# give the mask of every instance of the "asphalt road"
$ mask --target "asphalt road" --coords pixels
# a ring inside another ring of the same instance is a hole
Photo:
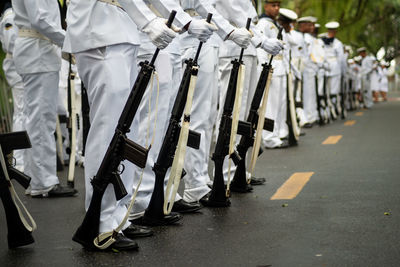
[[[257,176],[267,177],[268,181],[266,185],[255,187],[253,193],[233,195],[231,208],[205,209],[196,214],[186,215],[179,225],[155,228],[155,237],[137,240],[140,247],[138,252],[103,253],[87,252],[70,239],[84,216],[83,203],[83,170],[78,167],[76,178],[79,195],[73,198],[59,199],[32,199],[22,195],[22,199],[38,224],[38,229],[34,232],[35,244],[8,251],[6,236],[7,230],[5,218],[0,219],[0,266],[255,266],[283,266],[400,266],[400,193],[400,103],[399,94],[392,94],[393,100],[375,105],[372,110],[363,110],[362,114],[351,111],[347,120],[354,120],[355,124],[346,126],[342,119],[326,126],[306,129],[306,136],[301,138],[299,146],[283,150],[267,150],[259,159],[256,169]],[[275,193],[293,174],[300,172],[313,172],[310,179],[293,199],[270,199]],[[336,144],[326,145],[321,144],[328,136],[343,136]],[[65,181],[66,171],[59,175]],[[0,214],[5,215],[1,205]]]

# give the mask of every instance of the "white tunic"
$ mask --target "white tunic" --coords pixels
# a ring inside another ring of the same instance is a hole
[[[60,48],[63,44],[65,32],[61,27],[60,14],[58,5],[56,1],[50,0],[33,1],[31,0],[13,0],[12,4],[15,14],[14,20],[19,29],[23,28],[35,30],[51,40],[51,41],[38,38],[22,37],[18,37],[15,42],[14,55],[15,63],[19,74],[37,73],[42,72],[58,71],[61,66]]]
[[[330,44],[325,43],[326,62],[327,60],[329,67],[329,68],[326,72],[326,76],[333,76],[340,75],[342,72],[343,48],[343,44],[336,38],[334,38],[333,42],[329,43]]]

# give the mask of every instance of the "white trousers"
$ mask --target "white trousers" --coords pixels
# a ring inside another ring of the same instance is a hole
[[[25,150],[24,169],[25,173],[31,177],[31,194],[35,195],[48,192],[53,186],[59,183],[56,171],[56,148],[54,134],[56,126],[56,116],[59,72],[45,72],[44,73],[22,74],[21,76],[23,80],[25,93],[24,94],[24,104],[25,126],[33,148]]]
[[[370,75],[369,75],[362,77],[362,86],[364,102],[365,107],[370,108],[372,107],[374,103],[373,102],[372,92]]]
[[[90,181],[96,174],[114,133],[119,118],[127,100],[129,94],[137,76],[137,68],[136,59],[138,47],[130,44],[118,44],[76,53],[76,57],[79,75],[87,88],[90,110],[90,118],[91,126],[88,134],[86,146],[85,169],[85,177],[86,195],[85,206],[87,210],[90,203],[93,191]],[[128,192],[128,196],[119,201],[116,200],[112,184],[108,185],[103,197],[101,206],[100,227],[99,231],[102,232],[110,231],[118,226],[127,212],[126,205],[129,199],[133,185],[133,177],[134,169],[133,164],[124,161],[125,169],[121,176],[123,182]],[[138,141],[132,137],[138,132],[138,120],[134,119],[131,128],[131,133],[127,135],[131,140]],[[128,222],[125,227],[129,226]]]
[[[286,87],[286,83],[287,79],[286,75],[282,75],[278,76],[272,76],[267,104],[266,113],[266,117],[272,119],[275,123],[273,132],[263,131],[263,145],[269,148],[273,148],[278,146],[282,144],[280,137],[280,132],[282,128],[287,127],[286,120],[286,94],[287,96]]]
[[[247,117],[257,84],[258,80],[259,74],[257,70],[257,56],[244,55],[243,58],[243,62],[245,66],[245,73],[244,82],[240,112],[239,117],[240,120],[246,121]],[[232,68],[232,61],[236,57],[224,57],[219,59],[219,69],[220,81],[219,85],[220,91],[219,101],[218,122],[216,126],[216,132],[218,133],[219,122],[222,115],[229,83],[230,75]],[[223,171],[225,182],[228,179],[229,161],[230,160],[227,156],[224,161]],[[233,178],[234,172],[236,168],[232,161],[231,166],[231,179]],[[236,144],[238,144],[240,140],[241,136],[237,134],[236,140]]]
[[[303,75],[303,100],[304,110],[307,122],[311,123],[315,122],[318,118],[317,104],[316,85],[316,80],[315,82],[316,77],[315,73],[305,71]]]
[[[22,82],[18,82],[12,89],[13,105],[13,124],[12,128],[14,132],[17,131],[21,131],[25,130],[25,117],[23,112],[24,104],[24,89],[23,84]],[[16,150],[13,152],[13,156],[15,159],[16,163],[15,167],[18,169],[22,171],[24,170],[24,163],[23,156],[25,152],[24,150]]]
[[[194,93],[190,123],[190,129],[195,131],[201,134],[201,140],[199,149],[187,148],[186,152],[184,168],[187,173],[184,178],[185,188],[183,198],[185,201],[192,202],[197,201],[207,194],[210,190],[207,185],[210,181],[208,170],[208,165],[210,157],[210,150],[212,138],[212,132],[217,113],[217,105],[218,79],[218,48],[205,43],[202,48],[198,61],[199,66],[198,77]],[[184,49],[182,55],[182,59],[194,58],[197,50],[197,46]]]
[[[181,59],[180,55],[172,54],[161,50],[155,62],[155,67],[159,77],[159,96],[157,112],[155,111],[157,94],[157,87],[156,80],[153,81],[153,90],[151,94],[150,86],[146,91],[142,102],[139,108],[138,119],[140,120],[138,137],[141,144],[149,144],[154,133],[154,142],[150,150],[145,168],[143,171],[143,179],[138,192],[133,209],[131,214],[142,214],[148,206],[154,189],[155,181],[155,174],[152,169],[158,157],[168,125],[171,113],[172,107],[174,101],[179,87],[181,76]],[[138,183],[142,170],[137,168],[134,183],[134,191]],[[152,55],[140,55],[137,60],[138,63],[145,60],[151,61]],[[168,171],[165,177],[164,190],[169,178]],[[155,133],[154,130],[154,121],[157,115],[157,123]],[[149,112],[149,99],[151,96],[151,109]],[[149,126],[149,115],[150,117],[150,129]]]

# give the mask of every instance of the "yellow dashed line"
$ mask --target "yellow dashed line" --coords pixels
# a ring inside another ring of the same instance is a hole
[[[356,111],[355,116],[363,116],[363,112],[357,112]]]
[[[352,126],[357,122],[354,120],[349,120],[345,122],[344,125],[345,126]]]
[[[291,199],[295,198],[300,192],[306,184],[310,179],[314,172],[299,172],[293,174],[275,193],[270,199],[272,200]]]
[[[335,136],[330,136],[326,139],[325,140],[322,144],[325,145],[332,144],[336,144],[342,137],[342,135],[339,135]]]

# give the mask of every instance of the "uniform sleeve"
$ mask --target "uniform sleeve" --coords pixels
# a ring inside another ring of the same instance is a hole
[[[151,21],[156,18],[156,16],[147,6],[144,1],[140,0],[119,0],[119,2],[124,9],[132,20],[133,20],[138,27],[139,30],[141,30]]]
[[[28,16],[32,26],[32,28],[36,30],[42,34],[47,37],[58,46],[62,47],[64,41],[65,35],[65,31],[61,27],[61,22],[58,5],[56,1],[50,0],[24,0],[25,5]],[[58,16],[54,16],[54,12],[58,12]],[[56,22],[54,18],[59,19]]]
[[[1,24],[2,29],[1,30],[1,39],[3,46],[4,51],[7,53],[12,53],[13,51],[15,40],[17,38],[18,34],[18,28],[14,23],[14,14],[6,16]]]
[[[197,1],[194,2],[196,2],[196,6],[195,8],[198,13],[204,18],[206,18],[209,12],[213,14],[212,20],[216,25],[218,28],[217,33],[224,41],[230,33],[236,28],[230,24],[228,20],[223,17],[212,5],[209,0],[201,0]]]
[[[150,1],[149,1],[160,13],[163,17],[168,18],[168,17],[172,10],[178,11],[177,12],[177,13],[174,20],[174,24],[181,28],[182,28],[189,23],[192,19],[192,17],[185,12],[184,11],[180,5],[174,0],[152,0]]]

